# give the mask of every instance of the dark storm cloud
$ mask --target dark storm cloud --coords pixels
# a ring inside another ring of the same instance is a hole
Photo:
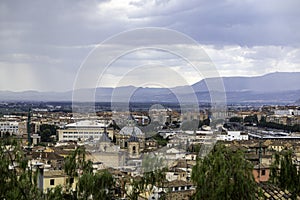
[[[287,70],[296,71],[299,67],[300,23],[299,1],[295,0],[277,1],[270,0],[264,1],[246,1],[230,0],[224,1],[218,0],[206,1],[192,0],[188,1],[164,0],[113,0],[95,1],[79,0],[29,1],[5,0],[0,2],[0,89],[19,90],[33,89],[46,90],[66,90],[71,89],[77,70],[90,51],[100,42],[115,34],[129,29],[149,26],[170,28],[186,34],[200,43],[207,46],[207,50],[221,72],[227,75],[233,71],[238,71],[242,74],[249,74],[249,68],[252,75],[280,69],[278,62],[288,66]],[[260,69],[255,73],[256,68],[259,63]],[[261,69],[264,64],[269,68]],[[15,72],[10,74],[11,68]],[[234,70],[232,66],[239,68]],[[12,79],[21,81],[11,81]],[[129,44],[134,42],[128,41]]]
[[[253,45],[299,45],[300,37],[299,31],[300,27],[300,13],[298,9],[300,6],[300,2],[295,0],[279,1],[219,1],[215,0],[209,1],[198,1],[194,0],[186,2],[182,1],[124,1],[128,6],[117,5],[116,1],[57,1],[16,1],[5,1],[1,3],[1,15],[0,13],[1,30],[5,30],[5,34],[20,40],[24,43],[41,44],[69,45],[88,44],[99,42],[112,34],[117,33],[128,28],[147,26],[161,26],[173,28],[189,35],[201,43],[210,44],[235,44],[252,46]],[[100,10],[103,3],[104,10]],[[106,4],[110,5],[105,9]],[[119,14],[119,17],[113,14]]]
[[[229,44],[234,44],[251,46],[256,45],[294,45],[299,46],[300,42],[300,34],[296,34],[300,28],[300,11],[299,13],[300,2],[295,0],[281,1],[220,1],[215,0],[211,1],[190,1],[186,3],[175,1],[168,2],[169,6],[158,6],[145,13],[135,13],[131,15],[134,18],[147,18],[152,16],[152,25],[158,25],[167,26],[181,31],[193,37],[201,43],[218,45]],[[146,3],[139,7],[147,6]]]

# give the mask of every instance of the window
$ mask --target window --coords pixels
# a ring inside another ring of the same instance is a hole
[[[133,153],[136,153],[136,147],[134,145],[132,149]]]
[[[70,179],[70,184],[73,184],[74,182],[74,178],[70,178],[69,181]]]
[[[54,185],[55,181],[55,179],[50,179],[50,185]]]
[[[263,169],[261,175],[264,176],[266,175],[266,173],[265,169]]]

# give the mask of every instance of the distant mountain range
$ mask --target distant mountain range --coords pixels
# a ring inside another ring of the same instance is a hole
[[[261,76],[249,77],[223,77],[223,82],[226,93],[227,102],[231,103],[254,102],[265,103],[263,102],[274,103],[278,102],[285,103],[296,103],[300,104],[300,72],[277,72]],[[76,91],[76,93],[83,97],[88,97],[94,94],[97,102],[111,102],[111,99],[117,96],[117,101],[126,101],[129,97],[131,101],[138,102],[179,102],[178,97],[187,100],[196,96],[199,102],[210,102],[210,94],[205,83],[213,83],[217,78],[210,78],[199,81],[191,86],[181,86],[168,89],[166,88],[145,88],[130,86],[114,88],[81,89]],[[72,101],[72,97],[73,91],[61,92],[49,92],[27,91],[22,92],[0,91],[0,101]],[[81,101],[93,101],[93,99],[80,98]],[[133,92],[132,95],[129,93]]]

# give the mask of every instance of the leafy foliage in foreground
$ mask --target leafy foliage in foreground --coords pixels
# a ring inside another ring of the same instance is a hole
[[[291,192],[293,194],[292,198],[295,199],[297,198],[297,195],[300,195],[300,172],[297,168],[299,167],[294,163],[293,159],[293,155],[291,151],[283,151],[280,153],[276,153],[274,156],[274,161],[271,166],[271,173],[270,182],[276,185],[283,190],[287,190]]]
[[[252,172],[253,166],[246,160],[245,160],[243,152],[239,151],[235,151],[220,144],[217,144],[211,152],[207,156],[202,159],[197,159],[197,164],[193,168],[192,175],[192,179],[196,186],[196,192],[193,199],[216,199],[220,200],[225,199],[232,200],[251,199],[255,199],[255,193],[257,188]]]
[[[36,178],[36,174],[28,166],[28,161],[25,156],[17,141],[8,138],[0,141],[0,186],[1,184],[0,191],[0,199],[8,199],[29,200],[33,199],[35,200],[42,199],[42,194],[36,186],[35,182]]]
[[[55,200],[66,199],[75,200],[92,198],[95,199],[112,199],[111,191],[114,185],[113,177],[108,171],[104,171],[93,173],[93,170],[91,161],[85,159],[85,152],[83,148],[78,148],[68,157],[66,159],[65,171],[68,176],[74,180],[74,178],[78,178],[77,189],[74,193],[71,188],[71,182],[66,186],[60,186],[50,189],[45,195],[37,186],[37,171],[32,170],[32,166],[28,165],[28,160],[25,155],[24,152],[17,141],[7,137],[5,140],[0,140],[0,199],[36,200],[48,199]]]

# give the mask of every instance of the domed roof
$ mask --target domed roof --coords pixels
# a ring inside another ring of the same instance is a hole
[[[123,127],[120,131],[120,134],[123,135],[132,135],[133,133],[134,132],[136,136],[144,136],[144,134],[138,127],[132,126],[127,126]]]

